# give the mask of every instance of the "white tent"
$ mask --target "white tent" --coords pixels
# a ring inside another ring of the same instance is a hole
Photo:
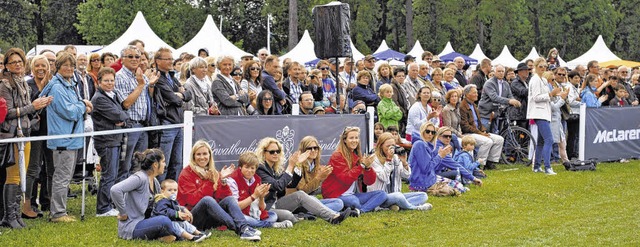
[[[525,58],[520,61],[521,63],[526,61],[526,60],[530,59],[534,60],[542,56],[537,52],[537,51],[535,47],[532,47],[532,48],[530,52]]]
[[[514,67],[514,68],[518,65],[519,61],[513,57],[506,45],[505,44],[502,51],[499,56],[492,60],[492,66],[499,65],[499,64],[505,66],[510,67]]]
[[[313,60],[317,58],[314,51],[314,44],[309,34],[308,30],[305,30],[302,37],[296,46],[287,53],[281,56],[279,60],[283,60],[286,58],[290,58],[294,61],[301,63],[305,63]]]
[[[156,51],[162,47],[166,47],[173,51],[175,50],[157,36],[150,27],[144,17],[142,12],[138,11],[133,21],[129,27],[120,37],[104,48],[97,52],[101,53],[110,52],[119,55],[122,49],[124,49],[128,44],[130,42],[136,39],[142,40],[145,44],[145,50],[151,52]]]
[[[31,49],[27,52],[26,56],[33,56],[38,55],[41,51],[46,50],[50,50],[56,53],[59,51],[63,50],[66,45],[35,45],[37,46]],[[93,52],[95,52],[103,48],[105,46],[89,45],[73,45],[76,47],[77,53],[78,54],[87,54],[87,55]]]
[[[446,42],[448,43],[446,44],[444,49],[438,54],[438,57],[440,57],[444,55],[446,55],[450,53],[455,52],[455,51],[452,47],[451,43],[450,42]]]
[[[422,53],[424,52],[424,51],[421,45],[419,40],[417,40],[414,45],[412,49],[407,54],[415,57],[419,60],[421,60]]]
[[[389,50],[390,49],[387,44],[385,39],[381,43],[381,44],[376,51],[371,54],[374,54],[379,53],[383,51]]]
[[[483,52],[479,44],[476,44],[476,45],[473,51],[469,56],[470,57],[479,61],[477,62],[480,63],[480,61],[486,58],[488,58]]]
[[[363,59],[365,56],[359,51],[357,49],[351,39],[350,40],[350,44],[352,51],[352,56],[355,61]]]
[[[592,47],[585,53],[577,58],[568,62],[567,67],[574,68],[579,65],[587,65],[588,61],[595,60],[599,62],[602,62],[614,60],[620,60],[620,58],[610,51],[610,50],[605,43],[602,36],[600,34]]]
[[[237,47],[232,43],[226,39],[215,24],[211,15],[208,15],[205,22],[200,30],[191,40],[174,52],[174,57],[178,57],[181,53],[186,52],[196,55],[199,49],[206,48],[211,56],[229,55],[238,60],[245,55],[252,55]]]

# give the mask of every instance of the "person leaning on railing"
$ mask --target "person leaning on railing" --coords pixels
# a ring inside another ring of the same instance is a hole
[[[5,120],[2,124],[0,138],[4,139],[30,135],[30,122],[28,116],[38,110],[48,106],[51,103],[52,97],[45,97],[39,98],[31,102],[29,87],[24,79],[26,60],[24,53],[20,48],[11,48],[5,53],[3,62],[6,65],[5,70],[0,76],[0,96],[6,100],[7,108],[8,111]],[[2,190],[3,214],[2,225],[15,229],[22,228],[26,226],[21,219],[21,212],[22,192],[19,187],[20,181],[19,169],[20,171],[18,143],[10,143],[7,148],[13,149],[14,160],[12,165],[5,159],[1,169],[6,169],[6,179]],[[25,170],[28,166],[29,160],[30,142],[24,143],[24,160]]]

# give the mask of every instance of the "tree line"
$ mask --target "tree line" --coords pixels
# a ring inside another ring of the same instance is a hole
[[[350,5],[352,41],[362,53],[367,54],[375,50],[382,40],[386,40],[390,47],[401,52],[408,52],[419,39],[424,49],[438,54],[449,40],[457,52],[470,54],[477,42],[488,57],[496,57],[506,44],[516,58],[524,58],[534,46],[544,55],[555,46],[564,60],[570,60],[589,50],[598,35],[602,35],[609,48],[620,57],[629,60],[640,60],[640,16],[637,12],[640,0],[569,0],[559,1],[536,0],[342,0]],[[329,0],[15,0],[11,1],[0,1],[0,19],[5,24],[0,26],[0,46],[3,50],[13,46],[29,49],[37,44],[77,44],[108,45],[126,30],[138,11],[142,11],[149,24],[159,37],[175,48],[179,48],[193,37],[200,29],[208,14],[212,15],[217,25],[222,24],[223,34],[233,43],[247,52],[254,53],[259,49],[266,46],[267,18],[271,17],[271,51],[275,54],[284,54],[295,45],[305,30],[309,30],[313,37],[313,25],[311,11],[315,5],[326,4]]]

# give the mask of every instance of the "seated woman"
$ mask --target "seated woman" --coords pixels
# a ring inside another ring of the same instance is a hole
[[[373,184],[376,179],[376,173],[371,167],[373,162],[374,156],[370,156],[360,159],[361,152],[360,137],[360,129],[357,127],[346,127],[340,137],[336,151],[332,154],[328,165],[334,168],[332,172],[322,184],[322,194],[324,198],[337,198],[341,199],[346,207],[351,207],[355,208],[354,216],[358,216],[362,213],[373,211],[379,206],[386,201],[387,195],[382,191],[363,192],[358,179],[360,175],[363,175],[364,184],[369,185]]]
[[[194,145],[191,152],[191,158],[188,167],[184,168],[180,174],[178,182],[179,188],[177,197],[180,204],[190,210],[194,216],[192,224],[197,228],[205,230],[220,226],[225,226],[229,229],[233,230],[244,240],[260,241],[261,232],[249,226],[235,198],[231,197],[231,191],[225,179],[231,175],[235,169],[235,165],[225,166],[219,173],[215,168],[215,166],[210,145],[205,140],[199,140]]]
[[[133,174],[126,179],[112,186],[110,191],[112,200],[118,211],[118,236],[124,240],[137,239],[153,240],[157,239],[164,242],[173,242],[180,233],[174,230],[171,220],[165,216],[150,217],[153,209],[153,195],[160,193],[160,184],[155,177],[163,173],[165,168],[165,160],[162,151],[158,149],[150,149],[141,153],[139,152],[135,153],[134,162],[142,169]]]
[[[309,195],[303,191],[299,191],[286,195],[286,186],[291,183],[293,176],[293,171],[296,166],[306,161],[311,152],[300,153],[299,151],[295,152],[289,159],[289,163],[284,172],[281,164],[285,161],[282,144],[277,140],[270,137],[266,137],[261,140],[255,152],[259,159],[261,164],[258,168],[257,173],[265,184],[270,184],[269,194],[264,198],[268,209],[275,209],[279,219],[290,219],[290,213],[300,208],[303,208],[310,213],[319,217],[333,224],[340,224],[352,211],[346,210],[339,214],[325,206],[316,198]]]
[[[461,150],[461,143],[462,133],[460,123],[460,118],[461,118],[458,106],[460,101],[460,97],[461,95],[460,90],[451,90],[446,93],[445,98],[446,106],[443,108],[441,113],[443,126],[448,126],[453,133],[452,140],[451,144],[454,149],[454,155]]]
[[[367,191],[384,191],[387,195],[387,200],[381,206],[385,208],[390,208],[395,211],[399,209],[410,210],[430,210],[433,206],[425,201],[429,198],[425,192],[415,192],[401,193],[402,183],[401,178],[410,178],[411,170],[407,161],[407,155],[406,151],[399,155],[395,154],[395,140],[392,134],[388,133],[383,133],[379,138],[375,148],[375,158],[372,167],[376,174],[376,179],[375,183],[367,187]]]
[[[322,150],[316,138],[312,136],[305,136],[300,142],[298,150],[305,157],[308,152],[308,156],[306,160],[296,166],[293,171],[293,177],[291,182],[287,187],[287,195],[298,191],[303,191],[308,194],[312,195],[319,194],[320,186],[332,171],[333,167],[321,164],[320,157]],[[321,199],[320,202],[332,210],[338,212],[342,210],[344,206],[342,200],[335,198],[329,198],[327,199]]]
[[[357,79],[358,83],[356,87],[352,89],[352,99],[355,101],[360,100],[364,102],[368,106],[376,106],[381,99],[376,94],[371,86],[370,81],[372,80],[370,72],[366,71],[360,71],[357,75]]]
[[[410,167],[412,172],[409,178],[409,189],[413,191],[418,191],[427,192],[431,194],[440,195],[439,193],[434,193],[434,190],[443,187],[450,192],[455,192],[448,184],[449,180],[437,176],[435,168],[439,166],[445,156],[451,153],[451,147],[449,146],[435,150],[434,143],[436,128],[432,122],[426,122],[422,124],[419,132],[413,132],[412,141],[413,145],[409,155],[409,159]]]
[[[460,176],[465,179],[472,182],[480,187],[482,185],[482,181],[471,174],[474,171],[469,171],[456,161],[453,158],[451,154],[447,154],[447,155],[443,157],[441,162],[434,168],[436,173],[440,176],[445,177],[451,179],[456,179]],[[437,134],[436,149],[443,148],[450,146],[452,135],[452,131],[447,127],[443,127],[438,129]],[[467,190],[463,186],[457,187],[461,192],[465,192]]]

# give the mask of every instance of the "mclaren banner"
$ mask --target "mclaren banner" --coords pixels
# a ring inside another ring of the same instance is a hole
[[[640,107],[605,107],[601,108],[585,108],[581,109],[580,129],[580,160],[595,159],[599,161],[610,161],[622,159],[636,158],[640,157]]]
[[[233,163],[237,165],[239,155],[247,151],[254,152],[260,140],[265,137],[273,137],[282,143],[286,159],[298,149],[299,141],[304,137],[310,135],[316,137],[322,150],[321,158],[323,163],[327,162],[332,153],[336,150],[339,141],[339,137],[347,126],[359,127],[361,131],[360,139],[363,151],[368,150],[367,143],[367,130],[366,126],[367,122],[365,115],[333,115],[309,116],[196,116],[194,123],[194,142],[198,140],[205,140],[212,146],[214,158],[217,168]]]

